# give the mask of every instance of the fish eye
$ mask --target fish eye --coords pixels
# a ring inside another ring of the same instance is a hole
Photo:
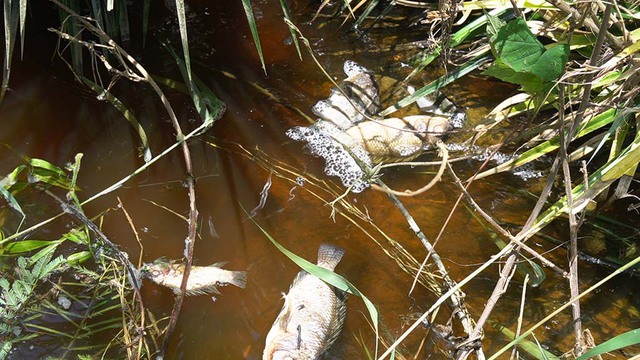
[[[161,271],[157,270],[152,270],[151,273],[152,276],[155,277],[159,276],[161,275]]]

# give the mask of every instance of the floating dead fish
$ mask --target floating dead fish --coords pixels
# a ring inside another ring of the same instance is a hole
[[[390,118],[377,121],[365,121],[347,130],[346,134],[366,150],[373,163],[409,161],[422,154],[425,149],[435,144],[439,137],[449,130],[449,118],[442,116],[413,115],[402,118]]]
[[[439,138],[455,127],[461,127],[466,115],[442,94],[421,97],[416,100],[417,106],[415,111],[422,111],[421,115],[410,115],[396,118],[382,119],[376,116],[380,109],[379,87],[372,72],[348,59],[343,66],[347,77],[340,85],[340,89],[333,89],[328,99],[319,101],[311,110],[320,118],[313,125],[305,127],[298,126],[287,130],[287,136],[294,140],[307,142],[307,148],[312,154],[325,159],[325,173],[330,176],[338,176],[346,187],[357,194],[370,186],[371,168],[376,164],[383,163],[411,161],[427,150],[433,148]],[[406,91],[411,94],[416,91],[410,85]]]
[[[186,292],[187,296],[210,294],[220,294],[217,288],[228,284],[232,284],[241,288],[245,288],[247,279],[246,271],[233,271],[222,269],[223,263],[217,263],[209,266],[192,266],[187,283]],[[185,265],[181,264],[162,258],[155,260],[152,264],[144,264],[141,269],[141,273],[147,278],[157,284],[170,288],[175,294],[179,294]]]
[[[346,294],[327,284],[318,278],[304,271],[300,271],[295,278],[289,290],[288,294],[284,296],[285,303],[266,338],[266,345],[263,355],[263,360],[315,360],[321,357],[337,338],[342,328],[346,314]],[[332,271],[342,258],[345,250],[332,245],[324,244],[319,247],[317,265]]]
[[[343,130],[345,130],[358,123],[366,119],[365,115],[370,117],[376,114],[380,109],[380,103],[378,93],[378,86],[373,73],[364,67],[352,61],[348,60],[344,62],[343,70],[348,77],[339,84],[340,89],[332,89],[331,95],[325,100],[318,101],[312,108],[313,113],[322,119],[333,123]]]

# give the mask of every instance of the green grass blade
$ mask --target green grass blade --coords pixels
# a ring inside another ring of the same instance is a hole
[[[24,44],[25,34],[26,26],[25,28],[26,22],[26,21],[27,0],[20,0],[19,5],[19,23],[20,27],[21,49],[21,59],[23,58],[24,50]]]
[[[640,134],[639,132],[633,142],[616,157],[605,164],[595,172],[588,177],[587,186],[580,184],[573,188],[572,193],[574,208],[569,209],[566,196],[559,200],[536,219],[536,223],[524,235],[524,239],[536,233],[558,216],[569,211],[576,213],[582,209],[601,192],[611,185],[613,182],[622,176],[632,168],[640,163]]]
[[[146,44],[147,33],[148,27],[150,8],[150,0],[144,0],[143,3],[142,25],[142,31],[143,35],[142,40],[142,47],[144,48]]]
[[[19,13],[17,6],[13,6],[11,0],[4,0],[4,4],[3,8],[4,12],[4,37],[5,41],[4,45],[5,49],[2,74],[3,76],[2,86],[0,92],[0,103],[2,103],[8,87],[11,65],[11,60],[15,43]]]
[[[130,33],[129,22],[128,7],[125,1],[119,2],[116,10],[118,21],[119,26],[118,27],[118,31],[120,38],[124,43],[130,41]]]
[[[289,6],[286,0],[280,0],[280,4],[283,12],[284,18],[290,22],[291,23],[293,23],[292,18],[291,20],[290,10]],[[292,27],[288,26],[292,39],[297,51],[300,60],[302,60],[302,55],[300,47],[297,36],[295,31]],[[287,24],[287,21],[284,22]]]
[[[267,74],[267,72],[260,41],[259,37],[256,23],[252,8],[251,0],[242,0],[242,2],[246,17],[254,40],[255,46],[259,56],[264,73]]]
[[[23,220],[26,216],[20,205],[13,195],[4,187],[0,185],[0,194],[7,202],[10,207],[22,215]]]
[[[127,108],[122,103],[119,99],[114,96],[108,91],[92,81],[85,77],[81,77],[81,79],[85,85],[91,88],[97,94],[101,95],[117,109],[121,112],[124,117],[137,132],[141,142],[144,161],[147,162],[152,158],[152,154],[150,148],[147,136],[145,131],[133,113]]]
[[[559,148],[560,144],[560,138],[557,136],[554,138],[544,142],[529,150],[523,153],[518,157],[501,164],[493,168],[487,170],[477,175],[474,179],[479,179],[497,173],[513,169],[535,160]],[[618,115],[615,109],[609,109],[595,116],[586,123],[584,127],[576,134],[576,139],[588,134],[601,128],[614,121]]]
[[[378,4],[380,0],[370,0],[365,9],[359,16],[355,23],[355,27],[360,27],[362,23]]]
[[[363,301],[369,313],[376,335],[377,340],[379,337],[379,318],[377,310],[374,304],[352,284],[346,279],[340,275],[332,271],[316,265],[304,259],[293,253],[280,244],[252,218],[250,218],[266,237],[273,243],[276,248],[302,269],[310,274],[319,278],[329,284],[341,290],[353,295],[360,297]],[[376,340],[376,358],[378,351],[378,343]]]
[[[470,61],[450,72],[446,74],[417,90],[412,94],[385,109],[378,115],[382,116],[386,116],[413,103],[417,99],[432,93],[469,73],[470,72],[476,69],[484,63],[489,60],[489,56],[483,56]]]
[[[459,45],[479,29],[487,23],[487,15],[483,15],[478,18],[454,33],[451,38],[449,46],[452,48]],[[442,50],[441,45],[432,50],[424,51],[416,57],[420,59],[420,62],[412,72],[407,76],[405,80],[412,78],[421,71],[440,55]],[[501,9],[495,9],[488,13],[489,15],[498,16],[507,10],[503,8]]]
[[[221,118],[226,110],[226,104],[216,96],[214,92],[193,73],[193,79],[190,86],[187,88],[188,92],[192,99],[197,111],[204,123],[209,128],[217,120]],[[174,58],[179,68],[184,81],[188,82],[186,65],[182,60],[170,47],[165,47]]]
[[[526,339],[523,339],[518,342],[518,347],[533,357],[540,360],[551,359],[556,360],[560,359],[559,357],[546,350],[540,346],[536,343]],[[515,337],[515,333],[498,322],[492,320],[488,320],[489,324],[495,329],[501,332],[503,335],[509,339],[513,339]]]
[[[190,61],[187,28],[184,0],[175,0],[176,7],[179,23],[180,33],[183,51],[184,61],[186,68],[186,72],[189,84],[192,83],[191,63]]]
[[[619,335],[615,337],[610,339],[603,343],[591,349],[580,356],[575,360],[584,360],[609,352],[633,345],[640,344],[640,329],[635,329]]]
[[[82,45],[75,41],[70,44],[73,69],[76,74],[83,74],[83,53]],[[65,23],[65,27],[64,31],[75,37],[79,40],[82,40],[81,27],[76,18],[67,18],[67,13],[61,12],[61,21],[67,20]],[[77,12],[80,12],[80,0],[68,0],[66,3],[67,6]]]

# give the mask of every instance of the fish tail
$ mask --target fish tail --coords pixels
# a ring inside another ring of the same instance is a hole
[[[247,283],[247,272],[245,271],[230,271],[230,276],[229,283],[230,283],[240,288],[245,288]]]
[[[328,269],[333,270],[340,261],[345,253],[344,249],[334,245],[328,244],[321,244],[318,250],[318,260],[317,265]]]

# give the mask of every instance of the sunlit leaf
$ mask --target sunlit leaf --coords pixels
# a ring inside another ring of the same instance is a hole
[[[250,0],[242,0],[242,2],[246,17],[254,40],[255,46],[259,56],[262,66],[264,73],[267,74],[266,65],[264,59],[259,37],[256,23],[255,18],[253,12],[252,5]]]
[[[294,23],[291,17],[290,12],[289,6],[287,0],[280,0],[280,4],[283,12],[284,18],[288,20],[290,23]],[[297,36],[295,30],[291,27],[289,27],[289,29],[291,36],[293,42],[296,48],[300,60],[302,60],[302,55],[300,47]],[[285,23],[287,23],[286,20]]]
[[[415,102],[416,100],[432,93],[460,78],[484,64],[490,58],[486,57],[478,57],[451,71],[421,88],[417,90],[412,94],[385,109],[378,114],[381,116],[386,116]]]
[[[23,218],[26,217],[26,216],[20,205],[13,195],[2,186],[0,186],[0,194],[7,202],[10,207],[19,213],[20,213]]]
[[[2,245],[1,248],[4,253],[8,255],[14,255],[34,251],[50,245],[54,243],[59,243],[59,240],[23,240],[7,243]]]
[[[483,172],[474,177],[478,179],[500,172],[514,169],[525,164],[533,161],[559,148],[560,144],[560,138],[557,136],[552,139],[544,142],[525,152],[515,158]],[[575,138],[577,139],[601,128],[614,121],[616,117],[616,109],[609,109],[595,116],[587,122],[577,134]]]
[[[92,256],[91,252],[84,250],[86,251],[82,251],[69,255],[66,260],[68,265],[76,265],[87,261],[91,259],[93,257]]]
[[[184,59],[188,81],[188,83],[192,83],[191,65],[189,51],[187,28],[185,9],[184,0],[175,0],[177,15],[179,22],[180,33]]]
[[[23,58],[24,52],[24,45],[26,26],[26,16],[27,4],[27,0],[20,0],[19,2],[19,6],[20,10],[19,11],[20,15],[19,15],[21,46],[21,58]]]
[[[518,348],[523,351],[535,358],[541,360],[550,359],[557,360],[561,358],[543,348],[537,343],[526,339],[523,339],[518,342]],[[497,321],[489,320],[489,324],[495,329],[501,332],[506,338],[511,339],[515,338],[515,333],[509,329],[498,322]]]
[[[560,77],[564,72],[565,65],[568,60],[569,50],[569,46],[566,44],[555,44],[555,45],[545,50],[543,54],[533,66],[532,66],[530,71],[546,81],[552,81]]]
[[[575,360],[585,360],[605,353],[610,352],[630,346],[640,344],[640,329],[635,329],[619,335],[612,338],[601,344],[591,349],[580,356]]]

